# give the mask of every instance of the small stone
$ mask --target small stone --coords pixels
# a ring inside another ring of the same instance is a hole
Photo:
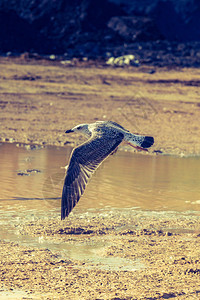
[[[157,71],[153,69],[151,70],[149,70],[148,72],[149,74],[153,74]]]
[[[135,59],[135,56],[133,55],[123,55],[125,56],[120,56],[116,58],[114,57],[110,57],[106,62],[107,65],[122,67],[128,65],[139,65],[139,60]]]
[[[72,61],[70,60],[66,60],[59,62],[64,65],[68,65],[72,64]]]
[[[14,138],[9,138],[9,142],[12,143],[14,142]]]
[[[172,233],[170,232],[166,232],[167,237],[168,236],[172,236]]]
[[[57,57],[53,54],[49,56],[50,61],[51,60],[55,60],[56,58]]]

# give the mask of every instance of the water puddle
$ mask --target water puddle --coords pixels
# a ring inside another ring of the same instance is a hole
[[[139,260],[130,260],[126,258],[107,256],[103,254],[106,250],[113,243],[110,243],[109,238],[103,238],[103,240],[101,236],[96,236],[92,239],[79,242],[78,239],[75,243],[52,240],[48,240],[43,238],[43,236],[37,237],[22,235],[18,232],[16,228],[10,225],[4,221],[5,223],[1,222],[1,228],[3,229],[1,233],[1,238],[6,241],[11,241],[19,243],[24,246],[30,247],[45,248],[50,250],[59,253],[62,258],[71,260],[80,261],[84,262],[83,267],[90,269],[98,268],[102,270],[123,271],[134,271],[145,267]],[[15,220],[15,225],[19,224],[19,220]]]
[[[200,210],[200,157],[190,157],[184,158],[158,155],[158,156],[135,154],[129,152],[119,151],[117,153],[104,162],[94,175],[86,189],[85,193],[78,204],[75,209],[80,210],[96,209],[108,207],[119,208],[138,208],[144,210],[173,210],[177,211]],[[8,205],[11,210],[13,203],[17,204],[19,208],[23,205],[27,209],[36,209],[43,210],[52,207],[59,208],[63,182],[65,171],[62,167],[68,163],[71,147],[60,148],[56,147],[49,147],[41,149],[29,150],[23,147],[18,147],[14,144],[0,144],[0,180],[1,184],[0,197],[0,208],[3,209]]]
[[[11,300],[16,299],[14,300],[21,299],[33,299],[28,293],[21,291],[19,291],[14,289],[10,291],[6,290],[2,290],[2,292],[0,289],[0,300]]]
[[[60,200],[65,172],[64,167],[67,163],[72,149],[68,147],[63,148],[49,147],[31,150],[30,148],[18,147],[14,144],[0,144],[0,180],[1,184],[0,195],[0,222],[1,228],[0,239],[19,242],[29,246],[46,248],[58,251],[63,256],[71,259],[84,261],[88,268],[96,267],[107,270],[135,270],[142,267],[139,261],[131,261],[124,258],[108,257],[99,254],[109,245],[109,240],[98,238],[90,242],[70,244],[61,242],[53,242],[31,237],[19,235],[11,225],[33,220],[37,218],[47,218],[60,215]],[[86,212],[103,211],[107,209],[133,209],[155,211],[200,211],[200,157],[190,157],[184,158],[159,155],[155,156],[136,154],[122,151],[118,152],[102,164],[91,180],[83,197],[75,208],[76,212]]]
[[[19,290],[13,289],[9,290],[5,290],[4,289],[0,290],[0,300],[14,300],[29,299],[39,299],[41,298],[34,293],[34,298],[32,297],[30,292],[26,292]]]

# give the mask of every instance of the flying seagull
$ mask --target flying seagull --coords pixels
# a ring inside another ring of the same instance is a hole
[[[102,162],[111,154],[116,151],[121,142],[124,141],[134,147],[140,149],[145,150],[153,145],[154,141],[154,137],[133,134],[117,123],[112,121],[99,121],[89,124],[80,124],[71,129],[66,131],[66,133],[77,132],[85,135],[89,139],[79,146],[73,149],[69,162],[69,164],[66,168],[67,170],[63,188],[61,206],[61,220],[66,218],[75,206],[84,192],[89,179]]]

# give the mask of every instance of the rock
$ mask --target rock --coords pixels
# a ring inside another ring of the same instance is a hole
[[[153,74],[157,71],[154,69],[152,69],[148,71],[149,74]]]
[[[8,1],[0,0],[0,50],[6,52],[10,51],[19,52],[34,52],[46,54],[50,54],[54,53],[55,55],[63,53],[77,46],[79,53],[81,52],[80,43],[84,48],[89,41],[93,41],[93,46],[90,45],[86,51],[93,51],[97,44],[107,36],[111,34],[107,27],[107,23],[111,17],[123,14],[123,10],[117,5],[106,0],[90,0],[80,1],[82,0],[71,1],[67,0],[49,1],[47,6],[46,0],[41,0],[38,4],[37,0],[30,1],[18,0]]]
[[[16,174],[19,176],[28,176],[31,175],[27,173],[22,171],[20,171]]]
[[[28,144],[23,144],[19,145],[22,146],[27,150],[35,150],[43,148],[43,146],[42,145]]]
[[[2,138],[4,137],[0,138],[1,141],[10,143],[14,143],[15,139],[14,141],[14,138]]]
[[[64,60],[60,62],[62,65],[69,65],[73,64],[72,60]]]
[[[41,173],[41,170],[35,169],[27,169],[26,172],[29,173]]]
[[[186,0],[184,1],[175,1],[170,0],[166,1],[159,1],[154,11],[155,16],[157,25],[161,34],[167,39],[171,41],[176,41],[185,42],[197,40],[200,41],[200,25],[199,21],[200,17],[200,3],[198,0],[194,0],[192,5],[190,5],[190,2]]]
[[[26,169],[28,170],[21,171],[21,170],[17,172],[17,175],[22,176],[28,176],[32,174],[32,173],[36,174],[34,173],[41,173],[41,171],[37,169]]]
[[[106,62],[107,65],[116,66],[121,67],[129,65],[134,65],[139,64],[139,61],[135,59],[135,56],[133,55],[123,55],[125,56],[121,56],[116,58],[114,57],[110,57]]]
[[[118,34],[121,38],[127,42],[130,42],[156,40],[163,39],[163,35],[160,32],[154,19],[152,18],[133,16],[118,16],[110,19],[108,23],[108,27]]]
[[[55,60],[56,59],[56,55],[52,54],[49,56],[50,61],[51,60]]]
[[[190,6],[190,0],[143,0],[139,1],[135,0],[130,1],[124,0],[87,0],[83,1],[79,0],[74,1],[66,0],[48,1],[48,6],[46,0],[36,1],[38,0],[14,0],[10,1],[0,0],[0,50],[2,54],[9,56],[19,53],[27,53],[23,57],[25,60],[46,58],[52,60],[61,59],[63,65],[72,65],[76,63],[71,58],[76,57],[85,61],[85,58],[94,59],[126,55],[133,52],[136,56],[140,58],[140,63],[153,64],[158,66],[165,65],[199,66],[200,38],[200,4],[199,0],[193,0]],[[174,43],[181,44],[175,51]],[[134,65],[139,65],[135,60]],[[159,51],[163,51],[159,56]],[[160,41],[168,43],[159,43]],[[187,42],[191,42],[190,46]]]

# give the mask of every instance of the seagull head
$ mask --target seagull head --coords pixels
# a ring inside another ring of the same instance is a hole
[[[88,124],[82,124],[78,125],[71,129],[65,131],[65,133],[70,133],[75,132],[80,133],[89,137],[91,136],[91,133],[89,129],[88,128]]]

